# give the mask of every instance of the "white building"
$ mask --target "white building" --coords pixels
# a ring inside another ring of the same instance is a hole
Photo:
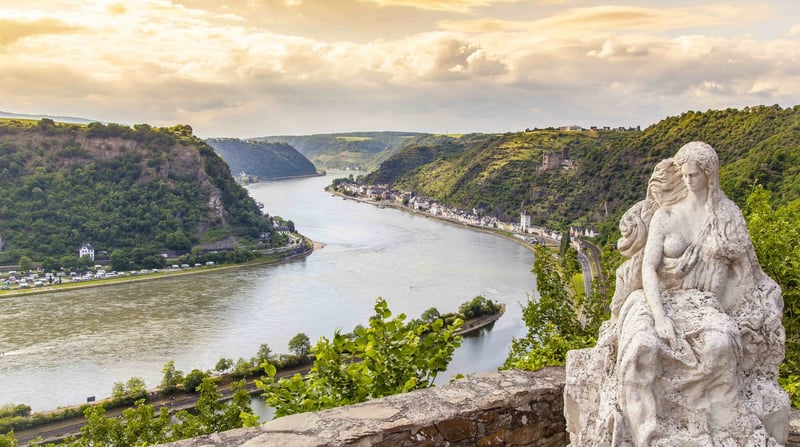
[[[520,231],[525,232],[530,228],[531,224],[531,218],[530,214],[527,213],[527,211],[523,211],[520,218]]]
[[[80,247],[79,252],[79,259],[80,257],[89,256],[93,261],[95,258],[95,251],[91,245],[92,244],[84,244]]]

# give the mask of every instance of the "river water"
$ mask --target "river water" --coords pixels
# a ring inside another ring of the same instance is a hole
[[[465,338],[448,371],[439,376],[438,382],[446,382],[452,375],[495,370],[504,361],[512,338],[524,335],[520,306],[535,287],[532,252],[514,242],[482,232],[331,196],[322,190],[336,174],[322,177],[278,181],[249,185],[250,194],[272,214],[293,220],[299,232],[327,246],[305,258],[276,265],[252,267],[127,285],[0,299],[0,384],[0,403],[27,403],[36,412],[84,402],[88,396],[108,397],[114,383],[135,376],[143,378],[149,388],[159,385],[163,364],[171,358],[179,370],[212,369],[220,358],[254,357],[260,344],[267,343],[275,353],[288,352],[287,343],[296,333],[303,332],[314,341],[321,336],[331,336],[337,327],[347,331],[369,320],[377,297],[385,297],[391,310],[414,318],[432,306],[443,312],[455,311],[460,304],[479,294],[507,305],[507,313],[482,335]]]

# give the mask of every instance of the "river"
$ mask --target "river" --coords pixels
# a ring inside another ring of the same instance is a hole
[[[432,306],[443,312],[455,311],[460,304],[479,294],[508,306],[505,315],[480,336],[465,337],[448,371],[439,376],[438,382],[446,382],[452,375],[495,370],[505,359],[512,338],[525,335],[520,306],[535,287],[532,253],[517,243],[482,232],[331,196],[322,190],[334,175],[261,183],[248,186],[249,193],[272,214],[293,220],[299,232],[327,246],[305,258],[275,265],[244,268],[151,282],[0,299],[0,384],[0,403],[26,403],[36,412],[84,402],[88,396],[108,397],[113,384],[135,376],[143,378],[149,388],[159,385],[163,364],[171,358],[179,370],[212,369],[220,358],[253,357],[261,343],[267,343],[275,353],[288,352],[287,342],[301,331],[314,341],[321,336],[331,336],[337,327],[347,331],[368,321],[377,297],[385,297],[391,310],[414,318]]]

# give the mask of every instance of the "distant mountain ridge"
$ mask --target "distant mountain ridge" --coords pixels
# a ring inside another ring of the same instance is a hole
[[[286,177],[315,175],[317,171],[313,163],[311,162],[293,147],[285,143],[272,143],[230,138],[211,138],[204,140],[225,160],[234,176],[243,173],[254,175],[261,179],[268,179]]]
[[[45,115],[23,114],[0,111],[0,118],[33,120],[39,120],[43,118],[51,119],[57,122],[80,124],[88,124],[92,122],[96,122],[98,120],[92,120],[84,118],[67,116]]]
[[[772,192],[775,203],[786,203],[800,199],[800,106],[785,108],[774,105],[699,112],[691,111],[661,121],[642,131],[589,130],[573,131],[545,130],[500,134],[470,134],[457,138],[429,136],[405,145],[366,177],[366,183],[389,183],[395,188],[412,190],[447,205],[465,209],[478,208],[489,214],[508,220],[518,219],[522,209],[530,212],[534,223],[560,228],[573,224],[592,226],[615,225],[620,215],[641,197],[656,162],[673,155],[681,145],[691,141],[705,141],[716,149],[720,157],[722,187],[741,207],[756,181]]]
[[[383,161],[412,139],[423,134],[412,132],[404,132],[385,131],[381,132],[354,132],[344,133],[285,136],[268,136],[256,138],[253,140],[274,143],[286,143],[295,148],[318,167],[329,169],[362,169],[367,170],[374,169]]]

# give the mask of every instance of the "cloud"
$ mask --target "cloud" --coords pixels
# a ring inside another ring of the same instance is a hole
[[[759,5],[707,5],[690,8],[659,7],[654,1],[647,7],[611,6],[568,9],[558,4],[531,9],[532,2],[373,0],[249,0],[222,2],[207,0],[156,0],[60,3],[51,8],[50,0],[28,0],[39,6],[0,12],[1,21],[26,24],[25,29],[0,26],[0,42],[7,42],[0,71],[0,93],[5,111],[75,115],[128,123],[149,122],[156,125],[189,123],[202,135],[255,136],[273,133],[380,129],[488,131],[561,124],[644,125],[685,110],[767,103],[793,104],[800,95],[800,41],[786,36],[744,35],[746,23],[770,24],[770,11]]]
[[[741,23],[742,17],[751,22],[771,15],[771,9],[765,5],[751,5],[717,4],[682,8],[655,8],[609,5],[569,9],[545,18],[524,21],[484,18],[469,20],[443,20],[438,23],[441,28],[450,31],[476,33],[487,32],[536,32],[552,35],[574,35],[578,33],[585,33],[626,30],[631,31],[659,31],[691,28],[701,26],[705,27]]]
[[[478,8],[484,7],[499,3],[516,3],[524,0],[362,0],[365,2],[371,2],[384,7],[390,6],[397,7],[406,7],[426,10],[439,11],[446,11],[462,13],[472,13]]]
[[[0,46],[6,46],[26,37],[49,34],[60,34],[74,31],[76,28],[54,18],[43,18],[27,20],[23,19],[10,19],[0,17]]]

